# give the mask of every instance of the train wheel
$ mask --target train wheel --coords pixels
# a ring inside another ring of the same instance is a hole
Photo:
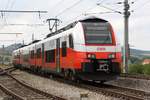
[[[63,74],[65,75],[63,75],[65,79],[68,79],[69,77],[69,71],[68,70],[64,70]]]
[[[71,71],[70,70],[69,75],[70,80],[75,81],[76,79],[76,78],[73,72]]]
[[[51,80],[52,78],[53,80],[53,75],[52,74],[49,76]]]
[[[100,81],[100,84],[104,84],[105,81]]]

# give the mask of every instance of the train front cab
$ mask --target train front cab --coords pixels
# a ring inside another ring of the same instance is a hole
[[[120,63],[115,61],[116,60],[110,59],[93,59],[89,58],[89,59],[84,61],[84,62],[81,63],[81,69],[78,74],[80,78],[82,78],[84,80],[88,80],[103,81],[113,80],[116,79],[118,77],[121,71]]]
[[[99,19],[95,19],[93,20],[85,20],[81,22],[83,29],[84,39],[85,43],[82,47],[78,45],[77,47],[80,51],[80,53],[77,53],[76,56],[77,56],[76,59],[80,59],[80,63],[79,65],[79,61],[76,60],[75,62],[78,62],[78,66],[80,65],[81,67],[77,70],[76,71],[76,75],[80,78],[84,80],[88,80],[103,81],[113,80],[117,78],[121,72],[121,51],[115,40],[115,35],[111,26],[107,21]],[[81,42],[80,44],[82,44]]]

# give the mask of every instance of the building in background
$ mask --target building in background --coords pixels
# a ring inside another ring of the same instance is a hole
[[[150,64],[150,59],[145,59],[142,64],[145,65],[146,64]]]

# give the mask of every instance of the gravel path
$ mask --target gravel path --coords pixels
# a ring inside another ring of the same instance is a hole
[[[13,72],[13,73],[15,76],[15,77],[28,84],[33,86],[34,87],[47,92],[54,95],[65,98],[68,100],[119,100],[119,99],[114,98],[110,97],[106,97],[105,95],[98,94],[94,92],[92,92],[88,90],[82,89],[72,86],[54,81],[50,79],[44,78],[31,74],[21,71],[18,70]],[[88,99],[87,98],[83,99],[80,99],[80,94],[88,94]]]
[[[150,92],[150,80],[139,79],[129,78],[120,77],[118,80],[107,82],[108,84],[112,84],[118,86],[131,88],[144,91],[149,92]]]

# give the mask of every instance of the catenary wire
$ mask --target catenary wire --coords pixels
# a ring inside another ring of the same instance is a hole
[[[103,5],[99,5],[98,3],[98,7],[99,6],[112,11],[117,13],[122,14],[122,12],[115,10],[111,8],[107,7]]]
[[[68,7],[57,14],[55,17],[57,17],[61,15],[67,11],[71,9],[82,2],[84,0],[80,0],[74,3],[74,4],[69,7]]]
[[[83,11],[75,17],[74,17],[66,22],[67,23],[73,21],[73,20],[78,18],[79,17],[83,16],[85,11],[85,14],[87,10],[88,11],[94,8],[95,8],[96,5],[94,4],[95,5],[89,8],[84,11]],[[106,1],[108,0],[97,0],[96,3],[99,2],[101,4],[105,2]]]
[[[54,5],[50,8],[52,9],[58,6],[66,0],[61,0],[59,1]]]
[[[140,5],[140,6],[134,9],[133,8],[133,12],[137,11],[142,8],[149,4],[150,4],[150,0],[147,0],[145,3],[141,4]]]

